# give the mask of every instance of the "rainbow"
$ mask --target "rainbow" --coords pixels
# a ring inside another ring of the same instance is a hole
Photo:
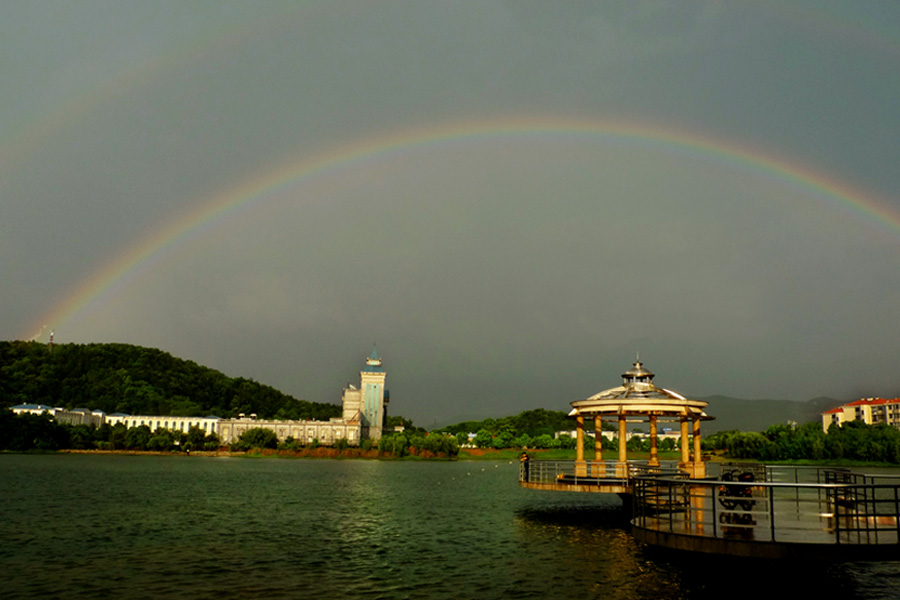
[[[848,213],[876,227],[888,230],[894,237],[900,237],[900,214],[885,203],[856,188],[777,155],[728,141],[657,125],[616,120],[571,119],[543,116],[464,121],[398,131],[346,144],[310,157],[291,158],[278,166],[257,174],[225,190],[194,202],[197,207],[150,234],[98,270],[41,319],[41,332],[48,326],[57,330],[114,288],[133,277],[180,243],[211,230],[282,189],[316,177],[329,177],[339,172],[361,166],[370,161],[429,147],[475,144],[489,140],[527,138],[535,140],[582,139],[595,143],[622,143],[678,154],[748,172],[801,190],[826,205]]]

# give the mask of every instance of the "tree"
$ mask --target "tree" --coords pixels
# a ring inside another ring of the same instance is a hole
[[[5,410],[0,409],[0,449],[17,451],[38,450],[55,450],[70,447],[69,432],[67,428],[57,423],[51,416],[46,413],[40,415],[32,414],[25,414],[17,415]]]
[[[508,430],[504,430],[494,438],[492,444],[494,448],[498,449],[502,449],[512,447],[514,444],[514,439],[512,435]]]
[[[126,447],[126,436],[128,429],[124,423],[118,422],[111,428],[108,440],[109,448],[114,450],[117,449],[121,449]]]
[[[249,429],[241,434],[238,440],[232,446],[238,450],[248,450],[254,448],[263,449],[267,448],[274,449],[278,447],[278,439],[276,434],[273,430],[260,427]]]
[[[626,443],[626,449],[629,451],[644,451],[644,444],[642,439],[638,435],[633,435]]]
[[[493,437],[490,432],[485,429],[480,429],[476,434],[473,441],[477,448],[486,448],[491,446],[493,442]]]
[[[196,426],[191,426],[186,437],[186,449],[203,449],[206,436],[205,432],[200,428]]]
[[[536,448],[542,449],[546,449],[550,448],[554,440],[554,438],[549,434],[544,433],[538,436],[532,440],[532,446]]]
[[[664,452],[670,452],[675,450],[675,440],[669,437],[666,437],[659,441],[658,446],[659,451]]]
[[[95,428],[96,427],[84,424],[81,424],[69,427],[69,434],[71,442],[71,447],[77,449],[93,449],[95,446],[94,440]]]
[[[151,436],[151,432],[149,427],[145,425],[129,428],[125,436],[125,445],[128,449],[137,450],[146,450]]]
[[[160,452],[168,451],[172,446],[172,441],[171,437],[162,432],[165,430],[159,430],[148,440],[147,447],[148,450]]]

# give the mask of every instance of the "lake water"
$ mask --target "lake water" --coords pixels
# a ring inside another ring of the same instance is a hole
[[[796,595],[827,598],[900,598],[900,563],[792,564],[681,556],[641,546],[630,537],[617,496],[526,491],[516,485],[517,465],[506,462],[401,462],[358,460],[310,460],[91,455],[0,455],[0,598],[385,598],[488,599],[492,598],[717,599]]]

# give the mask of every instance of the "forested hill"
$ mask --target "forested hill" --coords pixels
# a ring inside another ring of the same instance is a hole
[[[50,351],[49,345],[34,342],[0,342],[0,408],[26,403],[44,404],[56,407],[98,409],[110,413],[125,413],[135,415],[207,416],[233,417],[241,413],[255,413],[261,418],[326,420],[341,415],[341,406],[298,400],[273,388],[245,378],[231,378],[220,372],[173,356],[160,350],[125,344],[55,344]]]

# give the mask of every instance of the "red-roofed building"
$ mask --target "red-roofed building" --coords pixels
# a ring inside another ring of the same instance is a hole
[[[900,398],[891,399],[875,398],[863,398],[821,413],[822,415],[823,430],[827,431],[831,424],[841,425],[848,421],[860,420],[868,424],[884,423],[900,429]]]

